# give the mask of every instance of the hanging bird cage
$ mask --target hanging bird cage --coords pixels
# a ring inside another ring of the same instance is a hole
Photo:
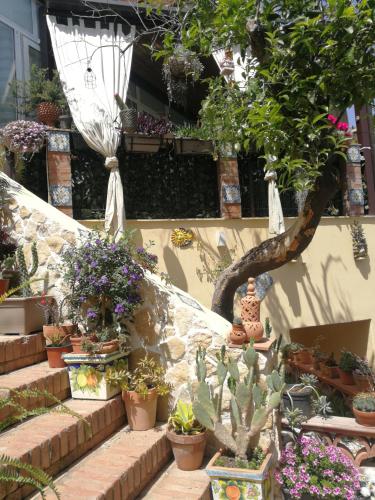
[[[84,75],[84,79],[85,87],[88,89],[95,89],[97,85],[96,82],[96,78],[95,74],[90,66],[88,66],[86,70]]]

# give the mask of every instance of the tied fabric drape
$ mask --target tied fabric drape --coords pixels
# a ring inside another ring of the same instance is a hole
[[[77,26],[69,17],[67,25],[58,24],[55,17],[47,15],[47,22],[51,37],[55,61],[74,123],[88,145],[90,147],[105,157],[105,165],[110,171],[107,193],[105,220],[105,230],[118,238],[123,234],[125,225],[125,216],[123,190],[116,153],[120,140],[120,134],[117,122],[119,110],[113,95],[118,94],[125,103],[129,82],[135,31],[134,26],[126,36],[123,32],[121,25],[116,25],[117,33],[111,22],[108,29],[102,29],[98,21],[95,28],[85,26],[82,18]]]
[[[283,214],[279,193],[276,181],[278,176],[274,170],[268,170],[265,175],[265,179],[268,183],[268,195],[269,217],[269,235],[277,235],[283,233],[285,229]]]

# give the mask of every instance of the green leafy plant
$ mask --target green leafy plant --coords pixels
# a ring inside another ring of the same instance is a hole
[[[371,392],[372,393],[360,393],[356,395],[353,399],[353,407],[358,410],[360,411],[367,412],[375,412],[375,393]]]
[[[284,359],[288,359],[291,355],[296,353],[304,349],[304,346],[302,344],[294,342],[287,344],[282,348],[282,354]]]
[[[10,85],[12,94],[17,100],[17,107],[19,111],[29,116],[33,114],[37,106],[43,102],[51,102],[60,107],[62,111],[67,108],[67,104],[58,73],[55,69],[50,80],[48,77],[48,69],[44,68],[40,68],[32,64],[30,75],[30,79],[26,81],[13,80]]]
[[[352,352],[343,350],[341,353],[341,355],[339,363],[339,368],[345,372],[350,372],[354,371],[357,366],[357,361],[355,356]]]
[[[196,354],[196,360],[198,384],[193,405],[194,414],[200,423],[208,429],[214,432],[215,436],[226,449],[233,453],[236,459],[247,460],[252,457],[249,449],[250,439],[258,437],[271,412],[279,406],[284,385],[282,379],[275,369],[267,378],[267,390],[263,389],[256,382],[256,371],[258,355],[252,345],[242,352],[242,359],[247,369],[247,374],[241,377],[238,365],[226,352],[226,347],[222,346],[220,353],[217,357],[217,384],[210,386],[206,381],[207,371],[205,363],[206,351],[200,347]],[[230,429],[222,423],[223,403],[223,392],[226,381],[231,394],[230,409],[232,425]],[[214,393],[214,387],[218,388]]]
[[[187,403],[181,400],[178,400],[175,410],[169,418],[168,423],[170,427],[176,434],[191,435],[199,434],[205,430],[203,426],[198,422],[193,412],[192,402]]]
[[[165,381],[165,369],[153,358],[147,353],[145,357],[139,360],[136,367],[132,372],[125,369],[114,370],[106,375],[106,379],[110,384],[120,386],[122,390],[129,391],[133,391],[145,397],[148,393],[150,389],[156,389],[157,394],[162,396],[167,395],[170,391],[170,386]]]

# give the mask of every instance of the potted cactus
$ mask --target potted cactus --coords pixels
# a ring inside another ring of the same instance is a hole
[[[339,370],[340,381],[345,385],[355,385],[354,377],[353,376],[353,372],[357,366],[357,361],[355,356],[352,352],[343,350],[340,358],[338,370]]]
[[[137,116],[138,118],[137,110],[133,108],[127,106],[119,94],[115,94],[114,97],[118,106],[120,110],[119,114],[122,126],[123,131],[128,134],[132,134],[136,132],[137,128]]]
[[[179,400],[174,411],[168,421],[169,427],[167,431],[167,437],[171,443],[172,448],[177,467],[182,470],[190,471],[198,469],[202,464],[207,438],[207,434],[203,426],[197,420],[193,412],[192,403],[186,403],[181,400]]]
[[[353,399],[353,412],[357,423],[361,425],[368,426],[372,427],[375,426],[375,392],[364,392],[356,395]]]
[[[193,410],[197,419],[201,424],[214,433],[215,437],[221,444],[223,449],[216,453],[207,466],[206,471],[210,477],[213,496],[214,500],[222,498],[271,498],[272,482],[270,475],[272,463],[272,452],[268,449],[262,449],[257,445],[261,431],[273,410],[279,406],[284,387],[284,383],[276,370],[267,376],[267,389],[262,388],[256,381],[258,354],[251,345],[241,354],[247,373],[241,376],[237,363],[227,355],[225,346],[223,346],[217,360],[217,384],[211,385],[205,381],[207,373],[205,362],[206,353],[204,349],[198,349],[196,357],[198,383],[193,404]],[[224,387],[227,383],[230,393],[230,419],[227,423],[223,418],[223,401]]]
[[[63,354],[72,352],[72,347],[69,339],[69,335],[65,337],[61,337],[60,333],[58,332],[49,336],[46,347],[48,362],[50,368],[64,368],[66,365],[62,357]]]
[[[19,246],[16,251],[16,263],[15,265],[19,272],[20,277],[19,280],[23,285],[19,289],[20,296],[13,296],[3,301],[0,305],[0,315],[2,320],[0,323],[0,334],[16,334],[25,335],[42,330],[43,323],[43,311],[39,306],[40,296],[34,296],[30,285],[32,278],[36,274],[38,267],[38,256],[35,241],[31,247],[32,262],[29,270],[26,264],[23,247]]]

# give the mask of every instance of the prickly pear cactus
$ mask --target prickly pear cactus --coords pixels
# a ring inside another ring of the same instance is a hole
[[[20,273],[20,279],[21,283],[26,284],[21,289],[21,293],[23,297],[28,297],[32,296],[32,292],[29,282],[33,275],[34,276],[38,268],[39,263],[37,250],[36,246],[36,242],[33,242],[32,247],[31,245],[32,263],[30,268],[28,271],[25,259],[23,247],[21,246],[18,247],[16,253],[16,260],[18,269]]]
[[[241,378],[237,363],[227,355],[225,345],[217,358],[217,382],[218,389],[214,393],[214,388],[206,382],[205,351],[199,348],[196,356],[198,385],[193,404],[193,410],[196,417],[201,424],[212,431],[223,446],[233,452],[236,457],[246,461],[250,440],[259,435],[273,409],[278,407],[281,400],[284,383],[278,372],[274,370],[267,378],[267,390],[262,389],[256,382],[256,370],[258,359],[258,355],[254,348],[250,347],[243,351],[242,357],[247,369],[247,374]],[[221,418],[222,414],[223,390],[226,382],[231,393],[230,407],[232,428],[223,425]]]

